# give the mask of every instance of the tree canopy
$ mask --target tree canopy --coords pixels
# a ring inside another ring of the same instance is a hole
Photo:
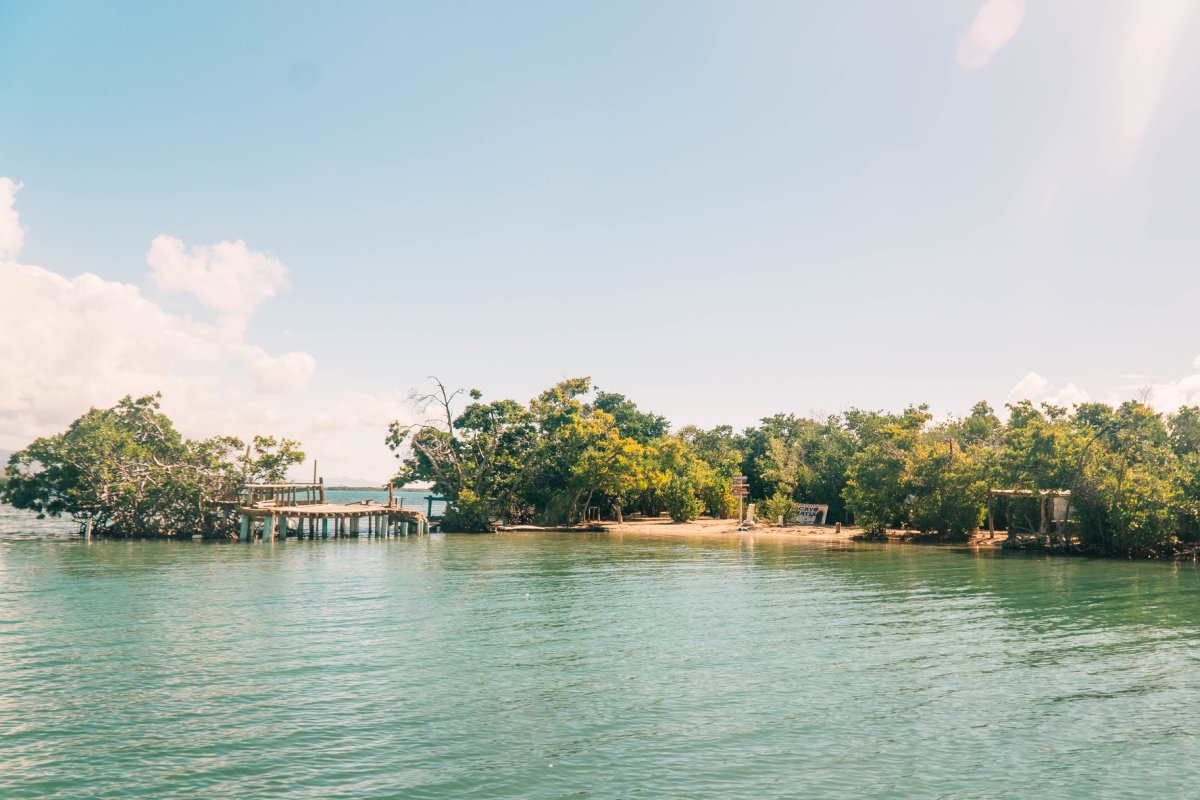
[[[0,498],[18,508],[35,511],[39,516],[69,516],[103,536],[227,536],[236,533],[236,520],[230,500],[244,482],[278,482],[284,480],[289,467],[305,459],[296,442],[256,435],[248,448],[240,439],[224,436],[201,440],[186,440],[159,408],[159,396],[126,397],[110,409],[91,409],[60,434],[39,438],[10,457]]]
[[[386,441],[401,462],[394,483],[426,480],[449,499],[446,530],[483,531],[505,522],[572,524],[600,516],[669,514],[674,520],[734,516],[737,506],[730,489],[734,476],[747,475],[750,494],[764,520],[792,519],[800,502],[826,504],[830,521],[852,522],[871,532],[899,529],[956,537],[975,531],[983,521],[989,488],[1069,492],[1072,533],[1083,550],[1131,556],[1157,556],[1200,545],[1200,408],[1189,407],[1164,415],[1142,402],[1083,403],[1072,409],[1023,401],[1007,405],[1005,419],[980,402],[963,418],[935,420],[926,405],[911,406],[898,413],[856,409],[818,420],[779,413],[739,432],[730,426],[671,428],[668,422],[620,393],[598,390],[587,376],[560,381],[523,404],[513,399],[485,400],[481,391],[450,390],[435,379],[433,391],[416,399],[432,418],[417,424],[392,423]],[[304,456],[296,442],[257,435],[248,444],[228,435],[192,441],[179,433],[154,396],[126,397],[109,409],[91,409],[61,433],[37,439],[9,458],[0,500],[42,515],[69,516],[105,536],[233,536],[237,522],[232,499],[244,482],[279,482]],[[1038,499],[1011,495],[996,504],[996,514],[1009,529],[1033,528],[1038,522]]]
[[[586,376],[560,382],[524,404],[511,400],[485,402],[475,390],[464,408],[454,408],[460,392],[449,393],[441,384],[422,400],[438,410],[436,421],[419,425],[393,425],[387,441],[403,462],[397,481],[429,480],[452,501],[452,524],[464,530],[488,530],[500,521],[557,524],[585,521],[590,507],[607,516],[669,513],[675,519],[734,516],[737,505],[728,488],[734,475],[747,475],[751,497],[765,520],[793,517],[797,503],[827,504],[830,521],[852,522],[871,532],[902,529],[954,537],[974,532],[983,522],[988,487],[1072,491],[1072,525],[1083,547],[1114,554],[1155,555],[1200,540],[1200,408],[1187,408],[1164,416],[1143,403],[1081,404],[1073,410],[1025,401],[1008,405],[1005,421],[987,403],[977,403],[965,417],[935,421],[926,405],[912,406],[898,413],[855,409],[819,420],[777,413],[748,428],[686,426],[673,433],[666,419],[643,409],[623,394],[598,390]],[[1013,498],[996,510],[1006,524],[1031,526],[1037,502]]]

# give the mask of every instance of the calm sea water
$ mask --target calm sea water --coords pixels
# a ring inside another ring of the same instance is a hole
[[[274,544],[84,542],[41,530],[9,508],[0,517],[0,640],[0,798],[549,798],[712,797],[897,798],[1196,797],[1200,782],[1200,579],[1194,566],[997,556],[914,546],[831,548],[744,539],[687,541],[578,535],[288,541]]]
[[[444,511],[446,503],[442,500],[435,500],[431,503],[427,500],[432,494],[428,491],[399,491],[394,494],[394,502],[401,503],[406,507],[412,507],[424,513],[431,510],[435,516],[441,516]],[[387,503],[387,491],[373,490],[327,490],[326,499],[328,503],[343,504],[357,502],[364,500],[370,500],[381,503]]]

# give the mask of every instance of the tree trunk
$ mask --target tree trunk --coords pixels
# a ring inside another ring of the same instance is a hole
[[[594,488],[589,490],[588,494],[583,506],[583,521],[584,523],[588,522],[588,514],[591,500],[593,496],[594,492]]]

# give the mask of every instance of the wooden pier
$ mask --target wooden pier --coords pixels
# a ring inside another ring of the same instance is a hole
[[[322,538],[342,536],[374,536],[378,537],[424,535],[429,533],[429,518],[417,509],[396,505],[390,490],[388,505],[371,501],[346,504],[332,504],[325,501],[324,483],[248,484],[242,490],[237,511],[240,516],[239,540],[250,541],[260,535],[262,540],[283,539],[293,530],[298,537]]]

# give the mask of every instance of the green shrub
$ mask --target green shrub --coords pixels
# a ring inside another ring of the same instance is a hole
[[[756,516],[765,521],[771,523],[787,522],[793,520],[798,510],[797,504],[791,496],[782,491],[778,491],[769,498],[758,504],[756,508]]]
[[[443,530],[450,532],[486,532],[494,529],[491,518],[491,507],[487,501],[479,497],[469,489],[462,489],[455,501],[447,507],[441,526]]]
[[[674,522],[684,522],[696,519],[701,511],[701,503],[691,482],[683,476],[675,475],[671,479],[667,489],[666,503],[668,512]]]

